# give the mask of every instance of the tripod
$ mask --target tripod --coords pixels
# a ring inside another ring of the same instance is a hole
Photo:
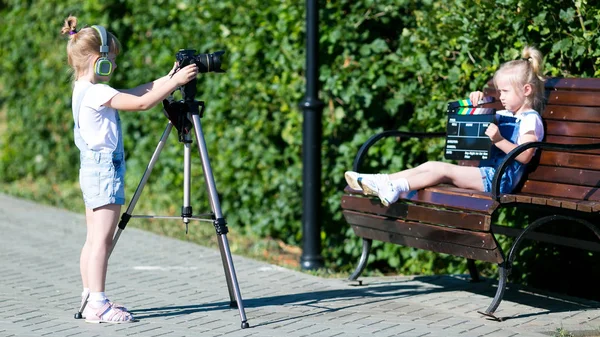
[[[218,237],[218,242],[230,298],[230,306],[238,308],[240,316],[242,329],[249,327],[246,316],[227,238],[228,229],[226,225],[226,221],[222,214],[218,196],[210,164],[200,120],[204,110],[204,102],[194,100],[196,81],[195,79],[181,88],[183,100],[179,101],[165,100],[163,102],[165,113],[169,121],[125,213],[121,217],[109,254],[111,254],[122,232],[131,218],[182,219],[186,226],[186,234],[190,220],[207,221],[213,223]],[[174,125],[179,133],[179,140],[184,146],[184,171],[182,212],[180,217],[171,216],[133,215],[133,211],[171,131]],[[190,133],[193,128],[197,142],[212,213],[193,215],[190,202],[191,150],[192,141]],[[81,318],[88,299],[86,298],[75,318]]]

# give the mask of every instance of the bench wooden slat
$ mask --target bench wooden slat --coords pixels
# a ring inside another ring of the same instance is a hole
[[[578,203],[577,207],[577,211],[586,212],[592,212],[594,208],[590,205],[581,203]],[[598,205],[596,204],[595,204],[596,206]]]
[[[495,210],[499,203],[491,199],[491,194],[469,190],[446,186],[436,186],[421,190],[408,192],[400,194],[400,199],[420,204],[428,204],[451,209],[490,214]],[[362,195],[362,192],[351,189],[349,186],[346,186],[345,193]]]
[[[595,138],[600,137],[600,124],[596,123],[579,122],[567,121],[563,121],[547,120],[546,123],[546,134],[549,135],[565,136],[576,137],[584,137]]]
[[[441,207],[472,212],[479,212],[491,215],[498,205],[498,202],[492,200],[490,195],[485,198],[481,197],[474,198],[468,195],[462,195],[451,193],[446,193],[442,188],[428,188],[418,191],[411,191],[406,193],[402,193],[400,197],[401,199],[417,203],[435,205]]]
[[[451,244],[446,242],[438,242],[425,239],[406,236],[401,236],[375,229],[351,225],[354,232],[358,237],[376,240],[386,242],[442,253],[463,257],[469,259],[478,260],[493,263],[502,263],[504,260],[501,254],[497,249],[491,250],[484,249]]]
[[[531,202],[532,204],[544,206],[548,204],[547,203],[548,199],[545,197],[540,197],[532,196],[531,198]]]
[[[547,105],[562,105],[577,106],[596,107],[600,107],[600,96],[597,91],[565,90],[547,90],[545,93]],[[488,88],[483,91],[485,96],[494,96],[498,101],[499,95],[495,89]],[[489,107],[494,107],[497,109],[502,109],[496,102],[495,105],[489,105]]]
[[[545,88],[548,90],[553,90],[557,89],[562,90],[587,91],[600,91],[600,85],[599,81],[595,78],[548,78],[545,82]],[[493,87],[493,82],[492,84],[488,86]]]
[[[550,120],[570,121],[591,122],[600,122],[600,107],[577,107],[573,106],[557,105],[554,104],[546,106],[542,114],[542,118],[547,121]]]
[[[562,206],[562,202],[560,200],[556,199],[549,199],[546,201],[546,205],[554,207],[561,208]]]
[[[535,194],[528,194],[520,191],[519,194],[505,194],[500,196],[500,200],[502,204],[517,203],[531,204],[545,206],[575,210],[588,213],[593,212],[600,212],[600,202],[596,201],[592,201],[568,199],[563,197],[547,196],[543,196]]]
[[[547,105],[555,104],[568,105],[581,106],[596,107],[600,106],[600,96],[597,92],[575,91],[556,90],[547,92]]]
[[[573,168],[540,165],[538,165],[534,170],[528,174],[528,180],[562,183],[572,185],[590,186],[591,187],[599,186],[600,182],[600,171],[579,169]]]
[[[561,207],[573,209],[577,209],[577,201],[600,201],[600,190],[596,187],[579,186],[573,185],[527,180],[522,187],[521,192],[522,193],[539,196],[556,197],[562,199],[573,199],[572,205],[570,205],[571,201],[567,200],[561,201]],[[517,200],[519,203],[518,197],[522,195],[517,195]],[[524,199],[528,195],[523,195]]]
[[[537,232],[534,231],[527,234],[526,238],[531,240],[550,243],[593,251],[600,252],[600,242],[589,241],[585,240],[571,238],[562,236],[558,237],[555,235]],[[516,237],[520,235],[523,229],[504,226],[494,225],[492,227],[493,232],[499,234],[511,237]]]
[[[532,196],[524,195],[515,195],[515,201],[519,203],[528,203],[526,204],[532,203]]]
[[[496,240],[487,240],[489,232],[477,232],[454,228],[427,224],[388,218],[383,216],[371,214],[364,214],[359,212],[344,210],[343,213],[346,219],[349,223],[363,227],[373,228],[401,235],[423,238],[433,241],[448,242],[476,248],[493,249],[497,248]]]
[[[367,215],[350,211],[343,211],[345,219],[352,227],[355,233],[361,237],[408,246],[480,260],[496,263],[502,262],[503,260],[494,237],[490,232],[475,232],[437,226],[394,220],[374,215]]]
[[[591,144],[600,143],[600,139],[596,138],[571,137],[551,135],[547,135],[545,139],[546,143],[567,144],[576,145],[587,144]],[[583,153],[588,154],[593,154],[600,155],[600,150],[569,150],[569,152]]]
[[[503,204],[508,203],[512,203],[516,202],[516,196],[511,194],[505,194],[500,196],[500,202]]]
[[[600,170],[600,156],[596,155],[556,151],[544,150],[540,155],[539,165],[566,167],[592,170]]]
[[[346,210],[359,211],[357,212],[376,214],[388,217],[399,218],[410,221],[415,221],[434,224],[444,223],[444,225],[452,227],[480,231],[489,231],[491,224],[491,216],[479,213],[469,213],[462,211],[455,211],[421,206],[416,204],[409,204],[401,202],[395,203],[387,207],[383,206],[378,199],[346,195],[342,197],[342,208]]]
[[[499,203],[491,199],[491,194],[487,193],[447,186],[437,186],[418,191],[412,191],[400,194],[400,200],[410,201],[419,204],[435,205],[435,206],[470,212],[475,212],[491,214],[495,208]],[[344,190],[345,194],[365,196],[362,191],[354,190],[347,185]],[[478,200],[473,201],[474,197]]]
[[[465,196],[473,198],[490,199],[490,194],[485,192],[478,191],[456,187],[456,186],[444,184],[439,185],[426,188],[430,191],[450,195]]]

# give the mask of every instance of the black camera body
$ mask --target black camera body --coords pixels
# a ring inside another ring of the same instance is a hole
[[[216,72],[221,73],[226,72],[221,69],[221,57],[226,51],[218,51],[213,53],[203,54],[196,54],[196,50],[192,49],[180,49],[176,55],[176,61],[177,59],[179,69],[194,63],[197,65],[199,73]],[[181,91],[184,101],[188,102],[193,101],[196,94],[196,85],[197,79],[193,79],[182,87]]]
[[[184,67],[190,64],[194,63],[197,65],[199,73],[216,72],[221,73],[226,71],[221,69],[221,56],[226,52],[222,51],[218,51],[213,53],[201,54],[196,54],[196,50],[190,49],[182,49],[177,52],[176,57],[180,67]]]

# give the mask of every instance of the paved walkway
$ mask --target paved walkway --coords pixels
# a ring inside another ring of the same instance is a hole
[[[363,278],[362,286],[339,279],[325,279],[237,256],[233,258],[250,328],[241,330],[238,310],[229,308],[229,298],[219,251],[127,227],[123,233],[110,261],[107,289],[109,295],[132,310],[139,322],[119,325],[91,324],[72,318],[79,304],[80,283],[78,271],[78,256],[84,237],[84,219],[82,215],[0,195],[0,336],[287,336],[490,336],[562,336],[555,331],[561,327],[577,336],[600,336],[600,303],[557,296],[551,297],[513,288],[509,290],[497,314],[511,319],[500,322],[487,320],[475,312],[488,307],[495,290],[493,283],[470,284],[460,276]]]

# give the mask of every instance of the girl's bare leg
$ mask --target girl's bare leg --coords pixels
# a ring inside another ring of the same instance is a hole
[[[425,167],[428,162],[425,163],[420,165],[414,168],[408,169],[403,170],[398,172],[389,174],[389,179],[392,180],[396,180],[402,178],[407,178],[414,175],[422,173],[426,171]]]
[[[121,209],[121,205],[112,204],[86,211],[86,220],[88,220],[88,237],[81,254],[88,256],[87,267],[83,267],[82,270],[87,269],[87,281],[90,291],[89,301],[84,311],[86,322],[95,323],[105,322],[116,323],[126,323],[133,322],[134,318],[124,307],[116,305],[109,301],[104,294],[109,253],[113,242],[114,233],[116,228]]]
[[[443,162],[432,161],[423,164],[418,167],[419,171],[407,177],[408,182],[411,190],[415,190],[436,185],[442,183],[446,183],[451,184],[460,188],[470,189],[478,191],[483,191],[484,187],[480,172],[477,167],[461,166]]]
[[[86,217],[88,220],[88,239],[92,240],[86,243],[88,251],[84,253],[88,254],[87,274],[87,282],[91,292],[104,292],[107,271],[108,257],[121,208],[121,205],[111,204],[91,210],[87,210]],[[84,244],[84,250],[86,249]]]
[[[89,288],[88,277],[88,263],[90,254],[90,250],[92,239],[92,219],[93,211],[89,209],[86,209],[86,223],[87,229],[86,240],[83,247],[81,251],[80,260],[80,272],[82,280],[83,288]]]

